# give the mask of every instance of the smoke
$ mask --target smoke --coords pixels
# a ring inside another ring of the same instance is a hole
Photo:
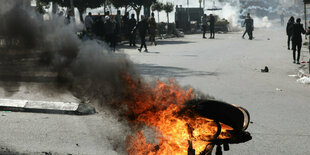
[[[234,0],[227,2],[221,2],[217,0],[215,1],[207,1],[206,5],[210,8],[216,7],[218,8],[222,8],[222,10],[218,11],[206,11],[207,14],[213,14],[217,15],[222,19],[224,18],[230,22],[230,30],[232,31],[241,30],[241,27],[244,21],[244,17],[247,13],[251,13],[252,18],[254,19],[254,26],[257,28],[268,28],[272,26],[272,24],[269,20],[268,16],[260,16],[260,14],[255,13],[257,11],[261,11],[261,10],[265,11],[269,13],[275,13],[279,11],[274,9],[271,7],[267,7],[267,8],[259,6],[253,6],[249,4],[243,4],[238,1],[239,0]],[[264,2],[263,2],[259,4],[264,4]],[[245,8],[244,7],[244,6],[249,6]]]
[[[69,91],[83,102],[88,103],[98,103],[98,107],[104,112],[103,116],[111,126],[114,126],[119,130],[108,132],[104,138],[110,139],[106,146],[111,146],[107,152],[116,152],[119,154],[124,154],[125,146],[124,139],[130,132],[130,128],[126,121],[119,118],[119,111],[115,108],[111,108],[121,101],[127,86],[122,75],[127,75],[133,78],[138,77],[131,61],[124,54],[111,52],[110,48],[103,42],[94,40],[86,41],[81,41],[76,33],[79,28],[72,25],[64,25],[64,18],[59,17],[49,21],[43,21],[41,17],[31,8],[26,7],[18,0],[14,1],[0,0],[1,5],[0,8],[0,56],[0,81],[12,81],[12,76],[16,82],[4,82],[0,85],[4,90],[17,89],[19,86],[19,82],[36,76],[39,70],[55,74],[54,86],[60,88],[51,90],[48,85],[43,90],[56,91],[63,92],[64,89]],[[25,65],[24,60],[28,55],[35,56],[40,60]]]

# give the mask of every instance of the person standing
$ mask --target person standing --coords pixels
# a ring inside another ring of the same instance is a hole
[[[203,35],[203,39],[206,39],[205,34],[206,34],[207,26],[207,16],[208,15],[204,14],[201,19],[202,27]]]
[[[94,21],[92,17],[92,13],[90,11],[87,16],[85,18],[85,26],[86,30],[88,33],[92,33],[92,27],[94,23]]]
[[[136,46],[135,41],[136,37],[136,33],[135,28],[137,24],[137,22],[135,18],[135,14],[133,14],[132,13],[131,18],[128,22],[129,39],[129,45],[132,46]]]
[[[149,19],[148,24],[149,22],[149,39],[151,43],[151,46],[153,43],[156,47],[157,44],[155,40],[156,34],[157,25],[154,17],[154,13],[152,13],[150,18]]]
[[[128,26],[129,22],[128,24],[129,20],[129,14],[127,11],[123,17],[122,16],[121,25],[121,33],[125,34],[126,41],[128,38],[129,40],[130,32]]]
[[[299,61],[300,57],[300,53],[302,45],[302,35],[300,34],[305,34],[306,32],[303,26],[304,25],[300,23],[301,21],[301,20],[299,17],[296,21],[296,22],[293,26],[293,33],[292,38],[293,48],[292,46],[293,52],[293,63],[301,64],[300,63]],[[297,62],[296,59],[296,49],[297,51]]]
[[[115,34],[116,24],[111,20],[109,16],[105,16],[105,22],[104,27],[105,35],[105,39],[108,44],[110,44],[110,47],[114,49],[115,49],[116,44],[114,39],[115,35],[114,37]]]
[[[295,20],[293,16],[291,16],[287,24],[286,31],[288,38],[287,42],[288,48],[288,50],[290,50],[290,46],[293,33],[293,28]]]
[[[210,16],[210,20],[209,18],[210,28],[210,39],[214,39],[215,35],[215,22],[216,22],[215,18],[211,13]]]
[[[144,46],[145,50],[144,52],[148,52],[146,43],[145,38],[147,31],[149,31],[149,29],[148,25],[147,20],[146,20],[144,15],[141,15],[141,20],[137,25],[135,29],[138,29],[139,34],[141,41],[141,45],[139,49],[138,49],[140,53],[142,49]]]
[[[246,28],[246,29],[242,37],[244,39],[245,34],[247,33],[249,37],[250,40],[254,39],[253,38],[254,23],[254,21],[251,17],[249,12],[247,15],[247,19],[246,17],[244,24]]]

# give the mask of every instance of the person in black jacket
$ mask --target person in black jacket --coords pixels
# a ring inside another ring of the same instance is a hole
[[[245,34],[248,33],[249,39],[252,40],[253,38],[254,25],[254,21],[251,17],[249,12],[247,15],[247,19],[246,17],[244,24],[246,28],[246,30],[243,35],[242,38],[244,38]]]
[[[128,22],[128,30],[130,34],[129,35],[129,42],[130,46],[136,46],[135,41],[136,37],[136,33],[135,28],[137,24],[137,22],[135,18],[135,14],[133,14],[132,13],[131,18]]]
[[[135,29],[138,29],[140,38],[141,40],[141,47],[138,49],[140,53],[141,51],[144,45],[145,48],[145,51],[143,52],[148,52],[145,39],[147,32],[148,30],[149,32],[149,28],[147,20],[146,20],[144,15],[141,15],[141,20],[137,25]]]
[[[288,38],[287,45],[288,43],[288,50],[290,50],[290,45],[293,32],[293,30],[294,20],[295,20],[293,16],[291,17],[290,18],[287,24],[286,31]]]
[[[116,44],[115,40],[116,42],[115,37],[116,27],[116,23],[113,21],[112,20],[109,16],[105,16],[104,30],[105,34],[105,39],[108,44],[110,44],[110,46],[114,51],[115,49]]]
[[[214,39],[215,35],[215,21],[216,23],[215,18],[211,13],[210,15],[210,20],[209,18],[210,26],[210,39]]]
[[[292,46],[293,52],[293,61],[294,59],[293,63],[295,63],[300,64],[299,60],[300,58],[300,54],[302,43],[302,35],[300,34],[305,34],[306,32],[304,28],[303,29],[303,24],[299,23],[301,22],[301,20],[299,17],[296,21],[296,22],[293,26],[292,42],[293,48]],[[297,53],[298,51],[297,56],[297,62],[296,59],[296,46],[297,48]]]

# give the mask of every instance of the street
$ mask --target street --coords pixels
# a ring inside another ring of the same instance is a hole
[[[300,65],[293,64],[292,56],[292,52],[287,49],[285,32],[283,27],[278,29],[261,29],[254,31],[254,40],[241,39],[242,32],[227,34],[217,34],[214,40],[209,39],[203,40],[200,35],[193,35],[187,36],[183,39],[174,39],[168,44],[150,48],[151,53],[140,54],[134,50],[126,52],[138,65],[142,74],[156,78],[164,78],[175,77],[180,84],[185,86],[188,85],[214,97],[221,100],[244,107],[250,112],[252,124],[249,127],[249,132],[253,134],[253,139],[247,143],[238,145],[233,145],[227,154],[309,154],[310,150],[307,146],[310,144],[309,119],[310,98],[309,94],[309,86],[297,83],[295,78],[287,76],[297,74]],[[304,62],[308,60],[308,53],[305,47],[302,53]],[[260,73],[265,66],[269,67],[271,73]]]
[[[125,52],[135,64],[140,74],[150,81],[158,79],[165,80],[172,77],[182,86],[191,87],[225,102],[241,106],[247,109],[252,117],[248,130],[254,139],[243,144],[230,145],[230,150],[224,154],[244,155],[271,154],[310,154],[310,133],[309,112],[310,106],[309,85],[297,83],[295,78],[288,75],[297,75],[300,65],[293,64],[292,51],[287,50],[285,29],[284,28],[256,29],[254,33],[254,40],[242,39],[242,32],[232,32],[225,34],[216,34],[214,39],[202,39],[202,34],[187,35],[183,38],[175,38],[158,41],[158,46],[149,46],[149,53],[141,53],[136,49],[123,45],[118,52]],[[48,152],[55,154],[126,154],[126,138],[130,133],[130,129],[117,117],[107,108],[100,108],[99,113],[94,115],[84,116],[4,112],[0,112],[1,122],[0,134],[0,152],[8,149],[12,152],[16,151],[20,153],[41,154]],[[308,51],[304,46],[301,60],[308,61]],[[260,72],[266,65],[270,69],[269,73]],[[60,100],[75,100],[69,96],[62,96]],[[9,98],[20,98],[21,94],[17,93]],[[6,97],[3,89],[1,89],[1,98]],[[33,98],[45,98],[43,93]]]

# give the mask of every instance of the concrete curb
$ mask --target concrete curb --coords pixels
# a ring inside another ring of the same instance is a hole
[[[95,108],[85,104],[74,103],[70,102],[58,102],[40,101],[22,100],[4,99],[0,99],[0,111],[8,111],[25,112],[44,113],[59,114],[80,115],[88,115],[96,113],[96,112]]]

